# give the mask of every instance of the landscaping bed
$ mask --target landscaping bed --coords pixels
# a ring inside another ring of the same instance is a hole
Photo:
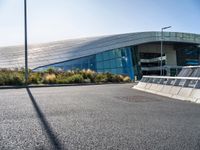
[[[65,71],[59,71],[52,69],[54,68],[50,68],[43,72],[34,72],[30,70],[29,69],[29,73],[28,84],[40,85],[53,84],[81,84],[102,83],[118,83],[129,82],[131,81],[129,77],[124,75],[119,75],[108,73],[98,73],[91,70],[85,70]],[[24,70],[13,70],[4,69],[0,70],[0,86],[18,85],[20,86],[25,84]]]

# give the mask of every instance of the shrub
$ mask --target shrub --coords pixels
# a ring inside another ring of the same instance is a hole
[[[49,74],[55,74],[57,72],[53,67],[49,67],[45,72]]]
[[[42,83],[42,73],[31,73],[29,76],[28,83],[31,84],[38,84]]]
[[[12,80],[13,79],[11,82],[11,84],[18,85],[23,85],[25,82],[24,75],[20,73],[14,73]]]
[[[56,75],[54,74],[45,74],[44,76],[43,83],[46,84],[55,84],[56,82]]]
[[[72,76],[67,78],[66,81],[68,83],[83,83],[84,81],[84,79],[82,75],[80,74],[76,74]]]
[[[75,74],[71,76],[66,76],[62,77],[58,76],[56,80],[56,83],[60,84],[64,84],[79,83],[83,83],[84,81],[84,79],[82,75],[80,74]]]
[[[106,73],[107,77],[107,82],[122,82],[123,80],[120,75],[115,75],[110,73]]]
[[[130,82],[131,81],[130,77],[126,76],[123,78],[123,82]]]
[[[23,85],[25,80],[24,81],[24,76],[22,72],[9,71],[3,70],[0,74],[0,85]]]
[[[89,69],[85,70],[82,70],[80,73],[83,77],[85,80],[86,81],[94,82],[96,74],[96,72]]]
[[[5,76],[1,71],[0,76],[0,85],[5,85]]]
[[[59,73],[61,74],[57,74],[56,77],[56,83],[59,84],[65,84],[66,83],[66,79],[69,75],[66,73]]]
[[[96,83],[105,82],[107,81],[107,75],[105,74],[97,74],[95,78],[95,81]]]

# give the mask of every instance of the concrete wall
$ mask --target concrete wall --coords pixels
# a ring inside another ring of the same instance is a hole
[[[190,88],[186,87],[182,87],[169,85],[164,85],[152,83],[148,83],[140,82],[135,86],[133,88],[135,89],[151,93],[155,94],[172,98],[176,99],[189,101],[197,103],[200,103],[200,89]]]

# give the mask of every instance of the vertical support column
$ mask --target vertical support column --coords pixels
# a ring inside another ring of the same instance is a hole
[[[127,57],[127,62],[129,69],[129,75],[132,81],[133,79],[134,81],[135,74],[134,76],[133,65],[132,61],[133,57],[132,59],[131,49],[129,46],[127,49],[126,47]]]
[[[163,28],[161,31],[161,55],[160,68],[160,74],[162,77],[163,73],[162,75],[163,69],[162,60],[163,62],[162,58],[163,52]]]
[[[28,83],[28,51],[27,36],[27,5],[26,0],[24,0],[24,33],[25,39],[24,43],[25,49],[25,82],[27,86]]]

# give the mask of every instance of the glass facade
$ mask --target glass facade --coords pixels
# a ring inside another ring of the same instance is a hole
[[[128,75],[133,78],[132,62],[131,55],[130,56],[131,51],[130,47],[125,47],[127,48],[123,48],[115,49],[111,50],[96,54],[95,56],[96,58],[96,71],[99,72],[109,72],[115,74],[121,74]]]
[[[130,46],[114,49],[109,50],[92,55],[71,60],[57,63],[39,67],[33,70],[36,71],[42,71],[52,67],[58,70],[62,70],[67,71],[67,70],[86,69],[90,69],[97,72],[105,73],[109,72],[115,74],[128,75],[132,80],[136,77],[141,80],[142,75],[147,75],[151,74],[156,75],[160,75],[160,53],[153,52],[139,52],[138,46]],[[196,65],[200,65],[200,48],[196,46],[192,46],[185,48],[180,48],[180,47],[176,49],[177,65],[179,66]],[[170,67],[170,75],[174,75],[178,71],[176,67],[174,69]],[[163,63],[162,61],[163,66],[166,65],[167,58],[165,54],[163,54]],[[166,70],[164,70],[164,74],[167,74]]]
[[[181,49],[177,50],[177,65],[182,66],[189,66],[196,65],[200,65],[200,48],[196,47],[187,47],[189,48]]]
[[[133,63],[133,59],[131,58],[135,55],[132,55],[132,48],[130,47],[125,47],[123,48],[113,49],[85,57],[80,58],[68,61],[58,63],[45,66],[36,68],[35,71],[40,71],[48,69],[50,67],[52,67],[58,70],[64,70],[64,71],[68,70],[85,69],[89,69],[93,70],[97,72],[105,73],[107,72],[115,74],[119,74],[126,75],[130,76],[131,79],[134,79]]]

